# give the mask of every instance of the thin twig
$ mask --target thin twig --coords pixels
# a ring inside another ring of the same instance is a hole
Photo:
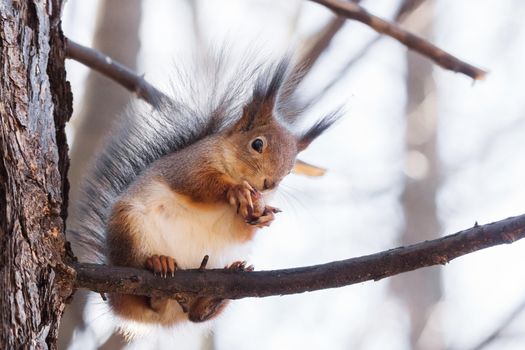
[[[406,18],[407,17],[420,7],[426,0],[404,0],[399,7],[395,16],[395,22],[403,22]]]
[[[442,67],[449,70],[462,73],[476,80],[480,80],[484,78],[487,72],[463,61],[446,52],[422,38],[411,33],[399,27],[397,24],[389,22],[381,18],[371,14],[359,5],[352,2],[345,2],[338,0],[309,0],[327,7],[337,14],[360,22],[367,25],[378,32],[394,38],[409,48],[429,58]]]
[[[336,16],[316,35],[316,39],[310,47],[304,56],[302,60],[303,64],[310,67],[314,64],[324,51],[329,47],[332,40],[344,25],[346,23],[346,19],[341,16]]]
[[[299,293],[323,289],[340,287],[371,280],[378,280],[398,274],[433,265],[443,265],[455,258],[478,250],[505,243],[511,243],[525,237],[525,214],[482,226],[476,225],[471,228],[446,237],[386,251],[371,255],[307,267],[271,271],[249,272],[238,272],[221,269],[201,271],[197,269],[189,270],[179,270],[172,279],[158,278],[148,271],[134,268],[84,264],[73,265],[77,273],[76,287],[89,289],[96,292],[107,292],[142,295],[172,297],[177,293],[184,292],[230,299],[238,299],[248,297],[261,297]]]
[[[382,35],[377,35],[361,48],[359,52],[352,57],[350,59],[326,85],[319,91],[318,91],[314,97],[310,98],[306,105],[310,106],[317,103],[323,96],[339,82],[341,78],[345,77],[352,67],[358,62],[365,57],[368,53],[383,37]],[[394,22],[402,22],[427,0],[405,0],[401,5],[394,17]]]
[[[315,34],[315,38],[308,40],[307,43],[313,41],[294,67],[294,72],[292,76],[298,75],[294,82],[295,82],[295,86],[298,86],[317,61],[322,54],[329,47],[332,40],[346,22],[346,18],[341,16],[337,16],[329,21],[327,25],[318,33]],[[300,75],[296,73],[300,71]]]
[[[291,76],[295,76],[294,83],[294,88],[296,88],[302,81],[321,56],[327,49],[336,35],[342,28],[346,22],[346,18],[342,16],[336,16],[327,23],[325,27],[324,27],[311,38],[307,40],[307,44],[312,43],[298,61],[294,68],[294,74]],[[361,0],[351,0],[357,4],[361,2]]]
[[[352,67],[358,62],[365,57],[373,46],[383,38],[382,36],[378,35],[362,47],[359,52],[352,57],[350,59],[339,71],[325,86],[306,102],[306,105],[310,106],[315,104],[319,102],[327,93],[331,89],[339,82],[342,77],[346,76]]]
[[[138,76],[131,70],[118,62],[98,51],[81,45],[69,39],[66,39],[66,51],[67,57],[77,61],[97,71],[115,81],[130,91],[134,92],[141,98],[153,106],[158,106],[162,101],[170,99],[166,95],[147,82],[143,77]]]
[[[205,255],[202,260],[200,265],[198,269],[200,270],[198,271],[205,271],[206,267],[207,264],[209,259],[209,255]]]
[[[479,343],[474,347],[473,346],[472,350],[481,350],[485,348],[499,338],[505,329],[507,329],[511,323],[518,318],[518,316],[522,314],[525,310],[525,300],[523,300],[503,321],[498,327]]]

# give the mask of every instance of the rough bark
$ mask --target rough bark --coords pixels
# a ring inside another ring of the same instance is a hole
[[[2,154],[0,165],[0,277],[2,285],[0,292],[0,347],[6,349],[33,348],[37,349],[56,348],[56,342],[59,320],[65,305],[64,301],[71,293],[72,270],[62,263],[67,251],[63,234],[68,188],[66,177],[68,162],[64,126],[71,113],[71,92],[65,79],[64,60],[65,56],[64,41],[60,28],[61,0],[43,0],[21,1],[5,0],[0,3],[0,65],[1,69],[0,90],[0,139]]]

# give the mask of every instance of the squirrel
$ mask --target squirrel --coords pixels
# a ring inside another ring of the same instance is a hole
[[[208,267],[252,271],[245,261],[250,243],[258,229],[270,225],[280,210],[267,204],[269,194],[276,190],[282,179],[291,172],[297,155],[339,118],[339,112],[329,113],[303,132],[291,131],[301,113],[288,86],[294,81],[289,57],[273,65],[240,70],[242,74],[233,74],[220,93],[217,81],[201,84],[210,90],[204,103],[195,101],[192,97],[165,99],[145,111],[132,110],[124,114],[111,133],[111,137],[100,152],[83,187],[83,198],[77,205],[77,219],[69,225],[68,234],[86,262],[145,268],[163,277],[172,276],[179,269],[198,268],[204,256],[209,255]],[[183,322],[202,322],[212,319],[224,309],[228,301],[211,297],[185,296],[175,299],[116,294],[109,294],[109,306],[120,319],[146,324],[174,325]],[[195,83],[188,79],[182,85],[195,94]]]

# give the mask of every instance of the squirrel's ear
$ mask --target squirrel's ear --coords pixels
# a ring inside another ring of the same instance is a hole
[[[299,152],[307,148],[313,140],[314,140],[326,130],[330,127],[340,118],[342,114],[340,109],[338,109],[323,118],[316,123],[300,136],[298,137],[297,142],[297,148]]]
[[[273,105],[269,104],[261,95],[254,91],[251,101],[244,106],[243,109],[241,118],[236,122],[233,128],[233,131],[238,132],[247,132],[255,127],[263,125],[268,123],[273,116]]]
[[[234,131],[248,131],[255,127],[265,125],[271,122],[273,118],[274,110],[280,89],[286,76],[289,64],[289,59],[285,57],[272,72],[264,71],[257,80],[254,87],[251,100],[244,106],[242,116],[234,126]],[[268,82],[268,76],[271,76],[271,80]]]

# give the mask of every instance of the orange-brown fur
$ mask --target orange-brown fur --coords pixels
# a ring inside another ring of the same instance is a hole
[[[170,215],[170,206],[174,205],[192,212],[204,212],[216,210],[224,205],[228,205],[226,194],[231,187],[247,181],[258,190],[264,190],[264,179],[275,186],[292,168],[296,150],[294,137],[275,121],[270,118],[269,122],[255,125],[253,130],[244,132],[239,130],[242,126],[240,122],[227,132],[203,140],[190,147],[163,158],[156,162],[138,179],[130,187],[114,205],[108,227],[108,242],[110,263],[117,265],[142,267],[150,255],[160,253],[152,250],[143,244],[143,216],[154,215],[165,217]],[[148,323],[173,324],[187,318],[193,321],[204,321],[218,314],[225,306],[224,301],[211,298],[197,298],[190,301],[188,315],[184,314],[179,304],[173,300],[156,302],[157,307],[152,309],[152,301],[148,298],[125,295],[110,295],[112,309],[122,317]],[[252,239],[257,228],[246,223],[241,216],[235,214],[236,208],[229,207],[229,211],[234,214],[230,224],[230,235],[223,239],[229,241],[231,245],[246,243]],[[150,188],[153,182],[170,190],[176,204],[171,204],[164,198],[160,203],[153,200],[157,195],[152,193],[157,190]],[[250,149],[250,141],[257,136],[264,136],[268,143],[265,154],[259,154]],[[150,201],[154,203],[151,207],[146,207]],[[178,263],[178,256],[173,256]],[[195,265],[184,268],[198,267]],[[155,231],[147,234],[154,235]],[[202,256],[208,252],[203,251]]]
[[[163,157],[150,165],[125,191],[117,200],[112,209],[107,229],[108,261],[115,265],[143,267],[147,258],[155,254],[174,257],[179,268],[197,268],[204,254],[210,254],[210,267],[221,267],[246,257],[236,255],[235,249],[240,249],[253,238],[257,227],[252,225],[259,216],[266,216],[265,224],[273,221],[273,214],[261,196],[255,196],[257,203],[249,212],[252,217],[246,217],[246,202],[241,195],[247,188],[252,192],[271,190],[291,171],[297,152],[305,148],[329,123],[311,130],[303,137],[296,137],[282,125],[274,115],[275,103],[282,78],[277,73],[265,91],[254,90],[253,99],[244,107],[242,117],[226,130],[206,137],[185,148]],[[187,320],[199,322],[213,318],[225,307],[226,301],[218,299],[188,296],[187,310],[183,310],[177,301],[126,295],[110,295],[112,309],[121,317],[141,322],[168,325]],[[257,150],[252,142],[258,138],[264,147]]]

